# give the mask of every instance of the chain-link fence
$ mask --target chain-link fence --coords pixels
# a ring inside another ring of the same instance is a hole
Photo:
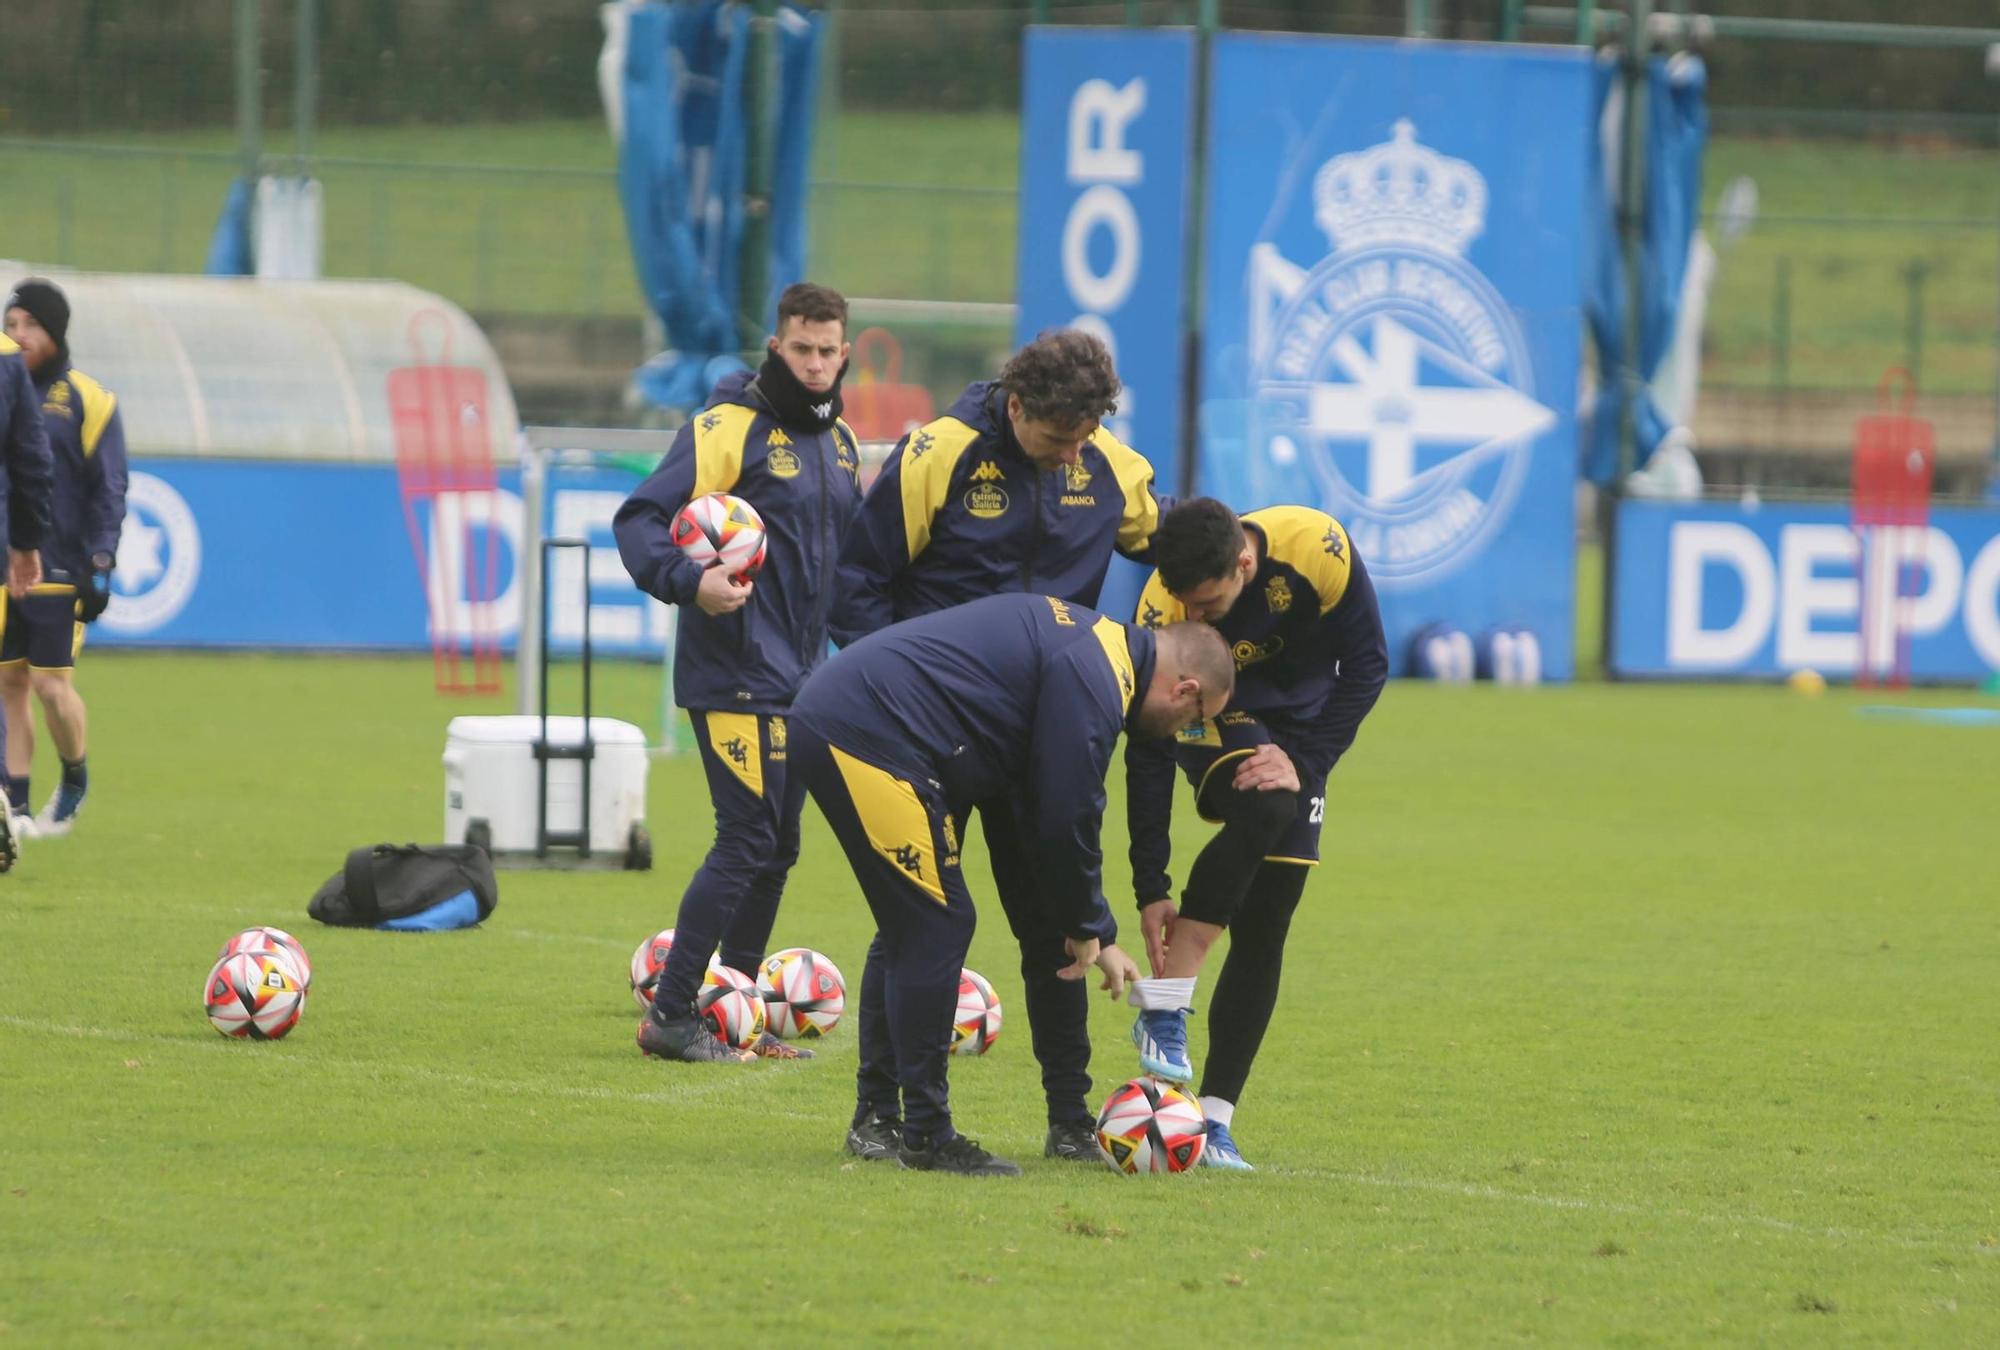
[[[263,0],[257,3],[261,150],[280,169],[304,148],[324,188],[327,274],[401,277],[477,312],[519,371],[533,416],[578,415],[555,403],[593,387],[592,415],[616,415],[614,389],[639,355],[641,315],[614,184],[615,153],[597,105],[598,22],[593,8],[561,0]],[[1709,305],[1701,434],[1705,446],[1844,446],[1851,410],[1890,363],[1910,365],[1953,427],[1948,445],[1992,445],[2000,334],[2000,78],[1986,78],[1977,52],[1717,39],[1707,41],[1715,131],[1706,175],[1710,205],[1732,179],[1755,180],[1761,212],[1740,237],[1719,238],[1720,271]],[[1020,37],[1037,5],[831,3],[828,75],[813,157],[811,272],[859,299],[858,322],[888,322],[904,345],[904,376],[943,399],[1005,356],[1014,288]],[[86,269],[199,271],[226,187],[243,163],[233,57],[242,7],[233,0],[96,0],[10,10],[0,54],[0,187],[7,254]],[[1217,4],[1223,26],[1386,36],[1404,31],[1405,0]],[[1053,22],[1098,24],[1194,22],[1196,0],[1050,4]],[[1487,39],[1503,32],[1506,5],[1431,0],[1428,27],[1436,36]],[[1703,7],[1721,13],[1828,18],[1875,18],[1865,0],[1733,0]],[[304,137],[295,125],[298,15],[313,12],[319,97]],[[1992,24],[1991,0],[1908,0],[1898,23]],[[1530,21],[1520,35],[1550,42],[1574,35]]]

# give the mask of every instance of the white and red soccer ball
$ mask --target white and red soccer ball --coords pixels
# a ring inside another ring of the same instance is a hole
[[[753,576],[760,570],[766,558],[767,536],[759,513],[746,500],[719,491],[694,499],[674,517],[671,534],[673,543],[688,557],[705,569],[720,566],[731,580],[740,581]]]
[[[696,1013],[722,1042],[738,1049],[748,1049],[766,1030],[765,1005],[755,982],[748,976],[728,966],[711,963],[696,997]]]
[[[309,992],[313,974],[311,962],[303,946],[295,937],[284,930],[266,926],[258,926],[243,930],[230,938],[219,952],[218,959],[246,951],[276,950],[290,957],[299,975],[302,989]]]
[[[965,968],[961,974],[950,1052],[956,1055],[981,1055],[990,1049],[1000,1032],[1002,1023],[1001,1003],[991,983],[974,971]]]
[[[761,965],[756,983],[765,1005],[767,1030],[783,1039],[815,1040],[831,1032],[844,1014],[845,986],[841,973],[827,956],[811,949],[795,947],[772,953]]]
[[[646,939],[634,952],[630,966],[630,978],[633,995],[641,1010],[646,1011],[652,1007],[658,983],[663,973],[674,939],[674,928],[666,928]]]
[[[266,948],[240,950],[223,956],[211,968],[204,987],[204,1008],[212,1024],[225,1036],[274,1041],[284,1036],[298,1023],[306,998],[303,980],[291,956],[282,950]]]
[[[1101,1153],[1112,1167],[1127,1174],[1180,1173],[1198,1166],[1207,1143],[1207,1124],[1200,1103],[1181,1088],[1150,1076],[1131,1079],[1113,1092],[1098,1115],[1095,1131]]]

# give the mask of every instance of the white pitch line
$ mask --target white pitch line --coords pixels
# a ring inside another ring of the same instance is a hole
[[[584,934],[564,933],[551,933],[533,930],[509,929],[500,930],[511,936],[527,940],[563,944],[585,944],[612,948],[629,952],[638,943],[628,944],[620,939],[607,938]]]
[[[326,1068],[347,1069],[378,1077],[397,1077],[512,1095],[538,1095],[645,1105],[684,1103],[747,1086],[765,1076],[750,1065],[737,1072],[724,1068],[703,1071],[717,1076],[673,1090],[629,1091],[606,1087],[502,1079],[387,1061],[370,1061],[323,1055],[307,1057],[289,1055],[269,1057],[264,1063],[296,1069]],[[49,1034],[126,1043],[156,1044],[203,1054],[230,1051],[225,1041],[50,1022],[0,1014],[0,1024]]]
[[[1488,1185],[1308,1168],[1278,1169],[1289,1175],[1312,1176],[1359,1186],[1418,1191],[1527,1204],[1545,1208],[1603,1213],[1654,1221],[1671,1219],[1686,1220],[1712,1226],[1755,1227],[1789,1235],[1818,1239],[1871,1242],[1911,1250],[1961,1247],[1967,1244],[1947,1237],[1915,1238],[1846,1227],[1807,1225],[1761,1215],[1708,1213],[1682,1208],[1659,1208],[1627,1203],[1513,1191]]]

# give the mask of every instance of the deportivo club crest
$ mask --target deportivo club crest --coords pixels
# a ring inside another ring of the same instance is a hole
[[[1253,474],[1288,477],[1302,467],[1319,490],[1324,508],[1344,522],[1375,579],[1386,587],[1436,580],[1470,561],[1510,514],[1528,472],[1535,441],[1560,419],[1537,398],[1524,334],[1507,302],[1462,255],[1486,225],[1486,181],[1472,165],[1421,146],[1408,119],[1396,122],[1391,141],[1326,161],[1311,184],[1315,220],[1334,250],[1309,269],[1290,263],[1268,242],[1253,249],[1250,322],[1254,383]]]

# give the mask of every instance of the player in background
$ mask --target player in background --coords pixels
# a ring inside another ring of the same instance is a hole
[[[1373,586],[1343,527],[1329,514],[1283,505],[1238,516],[1220,501],[1195,497],[1168,510],[1154,539],[1155,572],[1141,596],[1139,622],[1150,629],[1190,619],[1213,625],[1228,642],[1239,672],[1232,709],[1189,729],[1171,744],[1134,741],[1127,746],[1128,813],[1134,881],[1152,976],[1136,983],[1131,1000],[1141,1009],[1132,1031],[1145,1071],[1176,1081],[1191,1080],[1185,1021],[1208,950],[1226,927],[1232,939],[1209,1010],[1209,1051],[1199,1092],[1210,1129],[1205,1164],[1249,1171],[1231,1135],[1232,1118],[1275,1005],[1287,932],[1310,869],[1318,860],[1328,774],[1349,746],[1387,681],[1387,649]],[[1168,871],[1175,760],[1195,787],[1197,812],[1222,827],[1195,858],[1177,909]]]
[[[719,382],[706,408],[681,429],[661,465],[618,510],[613,525],[622,560],[641,591],[680,607],[673,694],[692,722],[716,812],[716,839],[682,895],[675,926],[676,940],[637,1040],[644,1053],[668,1059],[720,1062],[812,1056],[767,1032],[748,1052],[736,1052],[719,1042],[696,1017],[693,1005],[711,955],[753,978],[763,957],[789,870],[797,858],[805,785],[789,770],[786,715],[794,697],[828,650],[827,624],[841,544],[860,499],[858,444],[840,416],[840,385],[848,357],[846,301],[830,288],[803,283],[786,288],[779,300],[777,329],[758,372],[732,375]],[[767,561],[754,580],[733,583],[720,567],[703,570],[673,544],[672,521],[689,500],[723,491],[747,500],[762,516],[768,539]]]
[[[1102,896],[1100,834],[1105,778],[1120,733],[1165,737],[1226,705],[1235,673],[1227,649],[1211,629],[1189,623],[1150,633],[1049,596],[994,596],[896,625],[848,647],[811,678],[794,705],[794,763],[844,849],[878,925],[860,986],[857,1105],[846,1148],[863,1159],[897,1158],[904,1167],[977,1175],[1018,1175],[1019,1168],[955,1134],[948,1103],[946,1069],[960,977],[976,919],[959,863],[958,826],[973,803],[1011,807],[1036,847],[1020,861],[1033,872],[1032,901],[1063,947],[1051,976],[1088,998],[1082,980],[1094,963],[1115,997],[1138,970],[1115,944],[1116,928]]]
[[[0,498],[5,500],[0,522],[7,532],[7,589],[10,599],[24,598],[41,578],[40,547],[48,534],[53,470],[37,396],[22,349],[14,340],[0,332]],[[0,810],[0,873],[11,869],[19,856],[11,811]]]
[[[944,416],[910,433],[888,456],[845,546],[833,634],[843,644],[887,625],[998,593],[1031,591],[1094,607],[1114,550],[1142,559],[1161,512],[1150,464],[1100,425],[1116,405],[1121,385],[1103,342],[1078,330],[1046,332],[1017,351],[994,380],[971,383]],[[1049,1126],[1044,1155],[1099,1164],[1089,1097],[1088,995],[1079,984],[1056,977],[1067,962],[1063,935],[1036,900],[1030,836],[1004,803],[977,805],[1001,904],[1021,949],[1021,970],[1034,1053],[1042,1067]]]
[[[65,294],[50,281],[29,277],[16,285],[4,305],[4,332],[21,349],[34,385],[53,462],[52,522],[40,550],[42,578],[23,598],[9,597],[0,638],[0,699],[6,715],[6,786],[10,815],[32,811],[30,774],[35,746],[30,691],[38,701],[61,764],[61,781],[38,815],[17,829],[41,838],[69,834],[87,795],[86,706],[73,678],[85,631],[106,609],[125,511],[127,472],[124,433],[116,396],[72,365],[67,340],[70,310]]]

